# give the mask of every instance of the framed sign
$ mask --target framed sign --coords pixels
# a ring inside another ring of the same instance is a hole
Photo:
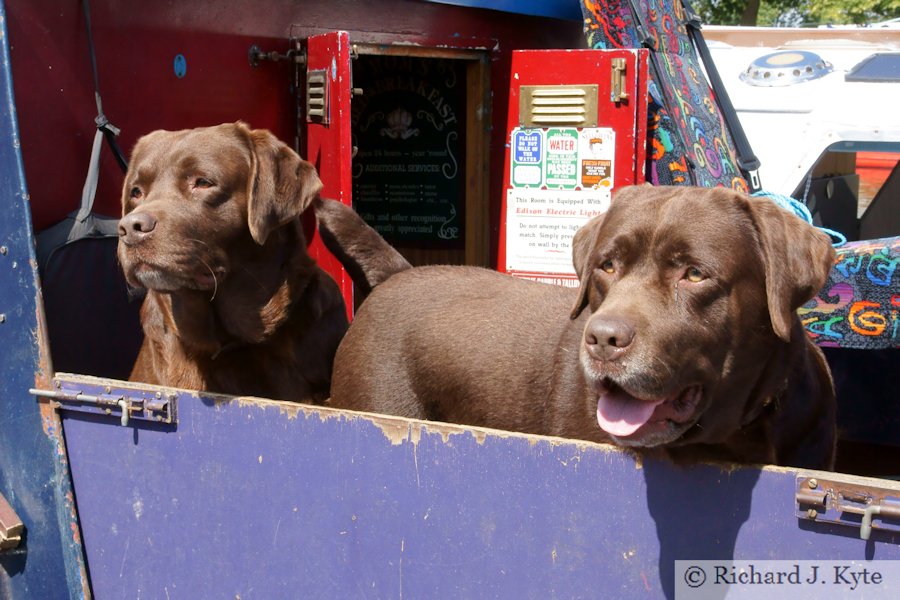
[[[465,178],[465,66],[456,61],[404,56],[366,56],[354,71],[354,86],[363,89],[363,94],[352,101],[353,143],[357,148],[352,171],[354,205],[358,213],[391,243],[447,248],[461,248],[464,242]]]
[[[591,218],[604,212],[609,208],[614,171],[615,153],[615,132],[611,128],[589,128],[513,129],[510,138],[511,170],[506,202],[506,272],[544,274],[532,277],[549,282],[570,285],[578,284],[572,264],[571,241],[578,228]]]
[[[578,283],[572,262],[572,238],[583,224],[608,210],[615,188],[644,183],[647,153],[649,50],[515,50],[512,54],[504,176],[505,196],[501,204],[497,270],[520,278],[577,287]]]

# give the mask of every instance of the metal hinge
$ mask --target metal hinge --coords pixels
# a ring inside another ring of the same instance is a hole
[[[85,386],[79,386],[74,382],[55,380],[54,384],[57,390],[30,389],[30,394],[51,399],[60,410],[91,413],[118,417],[122,426],[127,426],[132,419],[160,423],[177,424],[177,394],[145,390],[146,391],[106,387],[99,393],[85,393]]]
[[[295,64],[301,65],[305,65],[307,60],[305,51],[298,49],[291,49],[282,54],[275,51],[264,52],[259,46],[254,44],[248,48],[248,61],[251,67],[257,68],[262,61],[269,61],[276,62],[284,60],[291,61]]]
[[[21,520],[3,495],[0,493],[0,550],[5,550],[17,548],[21,542],[21,536],[24,530],[24,526]]]
[[[860,539],[869,540],[872,530],[900,531],[900,489],[877,488],[872,486],[800,476],[797,480],[795,499],[797,503],[797,515],[800,519],[850,526],[859,529]]]

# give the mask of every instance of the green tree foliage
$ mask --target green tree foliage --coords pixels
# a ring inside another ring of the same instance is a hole
[[[808,13],[812,22],[819,24],[835,24],[842,23],[863,24],[877,22],[900,17],[900,0],[816,0],[811,2]]]
[[[900,0],[693,0],[691,4],[706,24],[725,25],[801,26],[874,23],[900,17]]]

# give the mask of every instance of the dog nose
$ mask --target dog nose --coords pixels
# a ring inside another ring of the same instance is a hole
[[[585,330],[584,341],[587,349],[591,356],[598,360],[609,361],[616,360],[632,344],[635,334],[633,326],[627,320],[612,317],[600,318],[595,317],[589,323]]]
[[[157,224],[157,219],[149,213],[141,211],[139,212],[132,212],[125,216],[119,221],[118,230],[119,237],[125,244],[129,245],[138,243],[144,240],[155,228]]]

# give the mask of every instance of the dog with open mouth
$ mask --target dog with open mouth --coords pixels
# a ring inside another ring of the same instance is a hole
[[[754,198],[732,190],[644,186],[625,187],[615,192],[610,210],[585,224],[573,238],[573,262],[581,284],[577,290],[527,281],[475,267],[423,266],[398,272],[376,287],[357,314],[337,352],[330,406],[617,444],[663,454],[678,460],[715,460],[829,469],[833,464],[836,433],[834,391],[827,362],[805,332],[795,311],[820,290],[835,259],[829,237],[765,198]]]

